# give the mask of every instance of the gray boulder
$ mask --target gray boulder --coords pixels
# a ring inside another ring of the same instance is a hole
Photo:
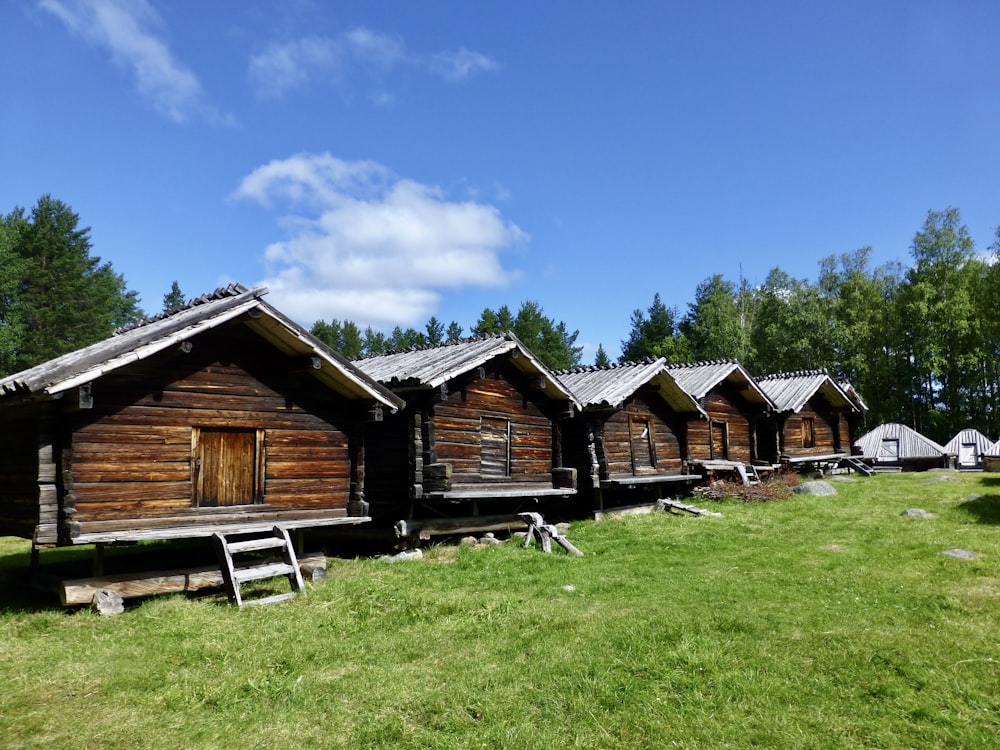
[[[393,555],[384,555],[379,559],[385,562],[398,562],[403,561],[418,560],[423,558],[423,552],[419,547],[411,550],[405,550]]]
[[[819,480],[802,483],[794,487],[792,491],[797,494],[819,496],[827,496],[837,494],[837,489],[827,481]]]
[[[973,552],[958,548],[954,548],[942,552],[941,554],[954,559],[963,560],[973,560],[977,557]]]
[[[101,589],[96,592],[92,598],[91,607],[91,611],[104,616],[110,616],[120,614],[124,612],[124,599],[116,592],[105,589]]]
[[[910,518],[923,518],[928,519],[937,517],[934,513],[918,508],[913,508],[905,511],[901,514],[903,517]]]

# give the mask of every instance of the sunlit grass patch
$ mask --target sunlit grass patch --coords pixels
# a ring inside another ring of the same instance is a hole
[[[1000,731],[1000,641],[1000,526],[969,497],[996,497],[988,475],[956,474],[954,480],[927,483],[928,475],[904,474],[836,484],[838,495],[753,504],[700,500],[722,518],[656,514],[574,524],[568,535],[584,558],[512,544],[476,548],[432,544],[422,560],[388,563],[375,559],[330,559],[326,580],[308,584],[308,597],[262,609],[237,609],[222,596],[150,598],[114,618],[26,605],[20,588],[0,582],[0,679],[0,736],[4,747],[233,747],[544,747],[994,747]],[[0,572],[28,564],[24,542],[2,539]],[[940,554],[950,548],[968,549],[976,558],[958,561]],[[904,518],[902,512],[914,507],[932,511],[935,518]]]

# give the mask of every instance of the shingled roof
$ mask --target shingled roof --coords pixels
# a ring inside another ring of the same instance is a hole
[[[684,390],[698,400],[703,399],[707,393],[724,381],[728,381],[737,387],[748,401],[773,409],[774,405],[770,398],[761,389],[754,379],[736,360],[726,359],[689,363],[670,363],[666,365],[667,370]]]
[[[545,385],[544,391],[551,399],[568,401],[580,409],[580,405],[575,397],[539,359],[511,332],[500,334],[486,335],[433,346],[416,347],[399,351],[368,356],[354,361],[355,365],[370,377],[390,388],[411,389],[435,388],[456,377],[483,365],[495,357],[509,353],[514,366],[526,374],[541,376]]]
[[[649,385],[655,386],[663,399],[675,412],[700,414],[706,418],[707,416],[696,400],[683,389],[666,369],[666,359],[660,358],[634,362],[629,362],[599,367],[595,366],[573,368],[555,372],[560,381],[572,391],[584,408],[618,408],[641,387]]]
[[[770,374],[756,380],[760,387],[774,403],[778,412],[787,412],[798,413],[809,400],[818,393],[833,407],[843,407],[853,411],[858,410],[853,400],[836,382],[825,369]]]
[[[58,357],[0,380],[0,401],[12,398],[53,398],[68,390],[93,381],[104,375],[183,343],[206,331],[245,315],[247,326],[284,353],[293,356],[317,356],[321,365],[313,374],[333,389],[351,398],[370,398],[393,410],[402,408],[402,401],[298,325],[261,299],[268,292],[265,287],[247,288],[239,284],[231,284],[168,312],[148,318],[133,326],[118,331],[107,339]]]

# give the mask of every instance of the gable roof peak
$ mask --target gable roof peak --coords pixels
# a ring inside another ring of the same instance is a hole
[[[799,377],[830,376],[829,371],[825,368],[818,368],[814,369],[806,369],[784,372],[770,373],[759,377],[758,380],[764,380],[785,379]]]
[[[162,312],[145,317],[135,323],[118,328],[111,335],[118,336],[128,332],[174,316],[185,311],[192,309],[198,306],[228,298],[238,297],[250,293],[257,297],[264,296],[268,291],[267,287],[263,286],[248,288],[237,282],[223,287],[219,287],[213,291],[192,299],[182,305],[178,305]]]
[[[619,369],[631,368],[655,364],[659,359],[651,356],[637,360],[631,360],[603,365],[584,365],[562,369],[555,371],[555,375],[560,375],[575,374],[593,372],[601,372]]]
[[[435,344],[412,345],[412,346],[389,350],[383,352],[367,353],[356,358],[355,361],[362,361],[373,358],[394,355],[437,350],[450,347],[476,343],[491,340],[501,340],[509,338],[505,333],[487,333],[456,339]]]

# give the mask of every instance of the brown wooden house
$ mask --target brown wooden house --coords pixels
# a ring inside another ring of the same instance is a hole
[[[756,437],[756,424],[773,411],[774,405],[747,371],[735,360],[721,360],[686,364],[667,364],[667,370],[687,393],[695,399],[708,416],[708,420],[690,420],[688,428],[688,462],[700,472],[735,471],[744,477],[745,467],[769,463],[759,454]]]
[[[579,490],[590,494],[595,509],[602,510],[606,502],[613,505],[656,500],[664,496],[669,487],[698,480],[700,476],[688,470],[688,421],[707,421],[708,416],[691,395],[684,391],[666,369],[666,360],[661,358],[602,367],[583,367],[558,372],[557,376],[576,397],[583,411],[564,426],[564,458],[578,469]]]
[[[759,386],[775,404],[775,410],[771,417],[758,424],[758,448],[762,458],[774,463],[793,464],[835,464],[850,454],[854,438],[853,427],[858,410],[853,400],[825,370],[812,370],[768,375],[758,379]]]
[[[354,362],[361,370],[406,400],[405,410],[374,427],[367,454],[367,493],[373,518],[391,522],[428,516],[479,517],[481,503],[492,511],[509,510],[531,501],[572,496],[576,491],[575,470],[563,464],[560,424],[578,407],[574,397],[511,332],[369,357]]]
[[[37,547],[206,536],[216,531],[257,530],[279,524],[292,528],[358,523],[367,520],[363,468],[364,424],[382,411],[400,409],[402,402],[261,299],[266,290],[233,285],[119,333],[106,340],[0,380],[0,534],[31,538]]]

